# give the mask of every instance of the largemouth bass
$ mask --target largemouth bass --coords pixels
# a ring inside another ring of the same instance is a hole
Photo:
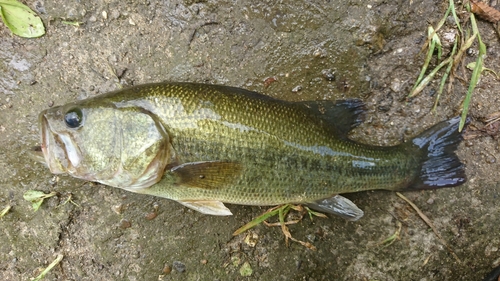
[[[464,167],[454,152],[462,138],[458,130],[458,118],[439,123],[408,142],[388,147],[366,145],[352,141],[347,136],[348,132],[362,121],[363,104],[360,100],[304,102],[291,102],[279,100],[253,92],[233,87],[187,83],[160,83],[137,86],[109,93],[45,110],[40,115],[43,156],[51,172],[56,174],[67,173],[76,178],[92,181],[138,193],[154,195],[174,200],[201,212],[214,215],[231,215],[223,203],[250,205],[275,205],[287,203],[316,204],[320,207],[340,208],[340,214],[350,211],[356,212],[356,206],[338,194],[377,189],[396,190],[415,190],[457,186],[466,182]]]

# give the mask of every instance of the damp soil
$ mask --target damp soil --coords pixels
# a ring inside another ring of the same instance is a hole
[[[113,1],[29,1],[25,3],[39,13],[48,33],[39,39],[24,39],[14,36],[1,24],[0,33],[0,209],[9,205],[13,208],[0,221],[0,280],[28,280],[36,275],[61,253],[65,258],[45,276],[48,280],[479,280],[500,262],[500,227],[497,201],[500,197],[500,159],[498,130],[483,128],[482,118],[500,110],[500,83],[492,74],[484,73],[474,94],[470,111],[476,133],[460,146],[458,154],[466,165],[468,183],[456,188],[405,193],[430,219],[449,247],[445,246],[409,205],[392,192],[374,191],[345,195],[366,212],[358,222],[347,222],[338,217],[305,219],[289,227],[293,237],[315,244],[316,252],[295,243],[286,246],[280,228],[261,225],[235,238],[232,232],[268,208],[228,205],[234,215],[230,217],[215,217],[200,214],[170,200],[136,194],[63,176],[55,176],[28,156],[31,148],[40,144],[38,114],[42,109],[113,90],[149,82],[180,81],[220,84],[244,88],[282,99],[294,101],[328,99],[361,98],[367,103],[366,121],[351,134],[354,140],[375,145],[392,145],[409,139],[433,124],[457,115],[466,90],[470,70],[459,69],[452,93],[444,93],[436,113],[430,113],[439,83],[439,78],[411,101],[405,100],[423,64],[422,48],[429,23],[436,24],[445,13],[447,1],[357,1],[294,1],[290,4],[272,1]],[[483,41],[487,44],[486,66],[495,69],[499,65],[500,39],[490,23],[479,21]],[[59,192],[57,196],[47,199],[36,213],[22,195],[30,189]],[[477,58],[477,47],[473,46],[465,60],[471,62]],[[380,243],[396,233],[400,233],[390,246]],[[447,21],[443,32],[453,32],[452,21]],[[445,53],[451,47],[444,42]]]

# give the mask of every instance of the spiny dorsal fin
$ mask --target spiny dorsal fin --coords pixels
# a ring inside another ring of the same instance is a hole
[[[298,102],[298,104],[306,107],[318,117],[326,121],[337,129],[340,135],[347,135],[349,131],[363,122],[364,118],[363,114],[365,110],[365,105],[360,99],[346,99],[348,100],[330,101],[310,101]]]
[[[225,161],[204,161],[202,162],[193,162],[182,164],[171,169],[171,172],[175,174],[178,178],[177,184],[190,187],[209,189],[214,189],[221,188],[230,184],[231,184],[240,176],[242,168],[241,164],[235,162]]]

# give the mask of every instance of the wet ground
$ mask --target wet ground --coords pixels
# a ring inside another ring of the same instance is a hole
[[[391,192],[377,191],[345,195],[366,212],[359,222],[347,222],[339,218],[305,220],[289,227],[294,237],[314,243],[318,250],[312,251],[296,243],[286,247],[280,229],[260,226],[240,236],[232,237],[233,231],[267,208],[230,205],[233,217],[210,217],[190,210],[173,201],[135,194],[109,187],[87,183],[64,176],[54,177],[46,168],[30,159],[27,151],[39,144],[38,113],[45,108],[120,88],[149,82],[170,81],[206,82],[241,87],[286,100],[361,98],[368,104],[367,121],[351,136],[359,141],[380,145],[391,145],[408,139],[431,125],[456,115],[468,83],[456,78],[453,93],[444,95],[436,114],[430,113],[439,81],[434,82],[420,95],[408,102],[405,98],[418,75],[423,59],[419,52],[424,43],[428,23],[437,23],[446,10],[447,1],[308,1],[292,4],[276,4],[272,1],[30,1],[26,3],[40,14],[48,32],[43,38],[29,40],[15,37],[2,25],[0,31],[0,209],[10,204],[13,208],[0,222],[0,280],[30,280],[60,254],[64,255],[63,261],[49,272],[48,280],[479,280],[500,262],[500,226],[498,216],[500,156],[498,135],[481,133],[460,145],[459,154],[467,166],[468,183],[458,188],[405,193],[429,218],[457,257],[458,261],[408,204]],[[500,110],[499,82],[492,74],[484,74],[472,100],[471,115],[477,128],[482,128],[481,118]],[[490,23],[479,22],[480,30],[487,49],[486,66],[495,69],[499,65],[500,39]],[[28,189],[59,192],[58,196],[47,199],[36,213],[21,195]],[[399,230],[399,239],[385,247],[379,243]],[[468,79],[471,71],[460,68],[456,76]],[[475,61],[474,45],[466,62]],[[277,80],[266,87],[264,81],[271,77]],[[449,21],[444,32],[455,29]],[[80,26],[68,25],[62,21],[78,22]],[[75,204],[65,202],[70,195]]]

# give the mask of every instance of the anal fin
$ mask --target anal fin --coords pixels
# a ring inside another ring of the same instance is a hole
[[[218,201],[176,201],[187,207],[197,211],[204,214],[210,215],[223,216],[227,216],[232,215],[232,213],[222,202]]]
[[[306,204],[309,207],[315,210],[336,215],[341,217],[349,221],[356,221],[361,218],[365,213],[360,209],[350,200],[344,197],[339,195],[334,196],[329,198],[318,200],[314,202]]]

